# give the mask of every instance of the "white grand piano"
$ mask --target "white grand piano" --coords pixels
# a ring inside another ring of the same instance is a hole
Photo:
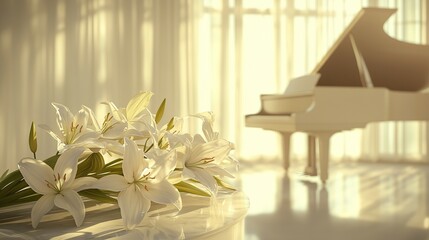
[[[361,10],[309,76],[296,79],[290,82],[284,94],[261,95],[261,109],[259,113],[246,116],[246,126],[278,131],[282,134],[283,146],[284,168],[289,168],[289,144],[291,134],[295,132],[304,132],[309,134],[309,154],[308,165],[304,172],[309,175],[317,175],[316,161],[318,161],[321,181],[325,183],[328,178],[329,156],[329,147],[330,137],[337,132],[357,128],[362,128],[371,122],[394,121],[429,121],[429,94],[422,91],[429,87],[429,46],[407,43],[396,40],[387,35],[383,29],[384,23],[396,10],[392,9],[366,8]]]

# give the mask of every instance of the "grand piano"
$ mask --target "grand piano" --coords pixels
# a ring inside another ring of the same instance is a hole
[[[303,173],[315,176],[319,174],[321,180],[324,184],[328,179],[329,157],[329,144],[331,136],[337,132],[357,128],[364,128],[368,123],[388,121],[429,121],[429,93],[423,91],[429,87],[429,46],[413,44],[399,41],[388,36],[383,29],[384,23],[397,10],[393,9],[367,8],[361,10],[333,45],[321,61],[309,75],[290,82],[284,94],[269,94],[261,95],[261,109],[259,113],[245,116],[246,127],[254,127],[277,131],[282,135],[283,147],[284,168],[289,169],[289,157],[290,135],[295,132],[303,132],[308,133],[309,154],[307,166]],[[315,166],[318,161],[319,169]]]

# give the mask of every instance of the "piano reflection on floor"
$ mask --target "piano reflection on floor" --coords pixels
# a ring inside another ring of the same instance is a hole
[[[325,183],[328,178],[329,146],[330,138],[334,133],[345,130],[364,127],[370,122],[395,121],[429,121],[429,94],[423,91],[429,87],[429,46],[402,42],[392,38],[385,33],[383,29],[384,22],[397,10],[391,9],[365,8],[361,10],[310,75],[293,80],[289,84],[284,94],[261,95],[261,109],[259,113],[246,116],[246,126],[278,131],[282,134],[283,144],[284,168],[289,168],[289,146],[291,134],[295,132],[305,132],[309,134],[309,154],[308,165],[304,172],[309,175],[317,175],[316,159],[319,163],[320,180]]]

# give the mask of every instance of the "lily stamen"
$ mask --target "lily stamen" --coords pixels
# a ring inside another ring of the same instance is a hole
[[[147,173],[140,177],[137,181],[138,182],[140,182],[148,179],[152,179],[153,178],[149,178],[149,176],[151,173],[149,170]]]

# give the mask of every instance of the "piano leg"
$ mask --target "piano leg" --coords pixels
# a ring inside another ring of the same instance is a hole
[[[282,132],[281,135],[282,135],[283,147],[283,162],[284,160],[283,166],[285,170],[288,170],[289,166],[290,152],[290,141],[291,133],[287,132]]]
[[[316,137],[311,135],[308,135],[308,160],[307,165],[304,171],[305,176],[306,175],[313,176],[317,176],[316,157]]]
[[[334,134],[330,132],[318,132],[317,135],[319,147],[318,149],[319,151],[319,158],[320,178],[322,182],[322,183],[326,183],[326,181],[328,178],[329,163],[330,137]]]

